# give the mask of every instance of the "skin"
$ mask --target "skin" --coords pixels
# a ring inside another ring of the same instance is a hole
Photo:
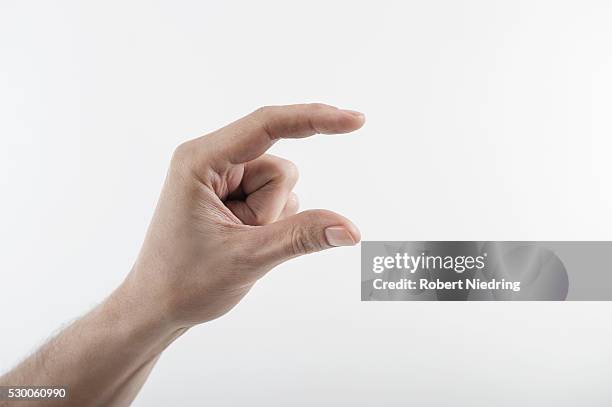
[[[69,388],[70,400],[44,403],[65,406],[129,405],[136,396],[162,352],[178,337],[194,326],[222,316],[234,307],[260,278],[277,265],[295,257],[337,246],[355,245],[361,238],[358,229],[346,218],[327,210],[311,210],[298,213],[298,198],[291,192],[297,180],[297,169],[291,162],[265,153],[280,138],[303,138],[318,134],[338,134],[351,132],[361,127],[365,120],[363,114],[322,104],[264,107],[215,132],[180,145],[175,151],[159,201],[137,261],[121,285],[102,303],[62,332],[0,379],[0,385],[60,385]],[[38,402],[22,401],[21,406],[42,405]]]

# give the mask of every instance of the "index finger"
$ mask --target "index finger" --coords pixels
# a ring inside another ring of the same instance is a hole
[[[261,108],[215,132],[209,136],[212,140],[216,156],[235,164],[248,162],[260,156],[280,138],[302,138],[311,136],[315,134],[339,134],[351,132],[360,128],[365,123],[365,116],[361,113],[349,110],[340,109],[328,105],[315,103],[280,106],[273,106]]]

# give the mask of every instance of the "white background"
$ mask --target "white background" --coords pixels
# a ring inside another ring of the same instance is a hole
[[[0,369],[7,370],[57,330],[100,302],[124,277],[135,259],[164,177],[170,155],[177,144],[210,131],[262,105],[320,101],[366,112],[368,124],[355,135],[282,142],[272,151],[296,162],[302,174],[297,189],[303,208],[330,208],[346,215],[360,227],[365,240],[537,240],[612,240],[612,4],[607,1],[391,1],[125,2],[0,1]],[[612,402],[612,303],[360,303],[359,247],[329,251],[287,263],[266,276],[234,311],[223,318],[190,331],[165,352],[135,405],[308,406],[316,405],[383,406],[604,406]]]

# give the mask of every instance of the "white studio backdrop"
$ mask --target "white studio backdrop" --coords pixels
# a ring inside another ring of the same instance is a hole
[[[365,240],[612,240],[612,3],[605,1],[321,1],[197,2],[165,1],[36,2],[0,0],[0,370],[7,370],[57,330],[97,304],[123,279],[136,257],[163,180],[170,155],[177,143],[211,131],[262,105],[320,101],[366,112],[368,124],[355,135],[280,142],[271,151],[294,161],[302,173],[297,189],[303,208],[328,208],[346,215],[360,227]],[[359,247],[330,251],[288,262],[264,278],[238,307],[224,318],[192,330],[165,352],[134,405],[383,406],[605,406],[612,402],[612,303],[360,303]]]

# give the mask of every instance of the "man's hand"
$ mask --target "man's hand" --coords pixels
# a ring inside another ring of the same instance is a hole
[[[235,306],[259,278],[276,265],[296,256],[336,246],[355,245],[360,239],[359,231],[350,221],[330,211],[316,210],[297,213],[298,199],[291,191],[297,181],[297,170],[291,162],[266,154],[266,150],[279,138],[303,138],[319,133],[328,134],[352,132],[364,124],[363,114],[318,104],[263,108],[211,134],[185,143],[177,148],[156,210],[139,257],[127,278],[103,303],[48,342],[42,348],[0,379],[0,385],[20,386],[47,385],[67,386],[71,399],[53,405],[78,406],[101,405],[127,405],[134,399],[162,351],[191,326],[220,316]],[[24,406],[39,404],[25,401]]]
[[[363,114],[320,104],[306,104],[289,106],[265,107],[211,134],[182,144],[176,149],[160,200],[140,256],[127,282],[138,293],[146,286],[148,298],[161,307],[159,313],[178,326],[189,326],[216,318],[231,309],[248,291],[255,282],[273,267],[293,257],[335,246],[355,245],[360,239],[359,231],[349,220],[333,212],[322,210],[306,211],[296,215],[299,201],[292,191],[298,176],[297,167],[289,161],[264,153],[280,138],[304,138],[318,133],[331,134],[352,132],[364,124]]]

